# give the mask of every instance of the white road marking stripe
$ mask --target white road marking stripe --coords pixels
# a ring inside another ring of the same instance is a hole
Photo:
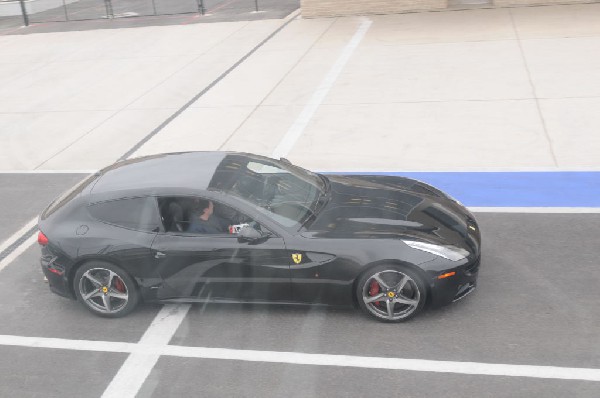
[[[104,398],[108,398],[135,397],[161,355],[161,348],[167,345],[185,317],[190,307],[189,303],[184,305],[165,305],[159,312],[140,340],[138,344],[134,344],[135,349],[131,353],[109,385],[102,396]],[[132,345],[125,345],[118,348],[123,349]]]
[[[301,113],[274,150],[271,156],[276,159],[287,156],[299,138],[332,87],[339,75],[362,40],[372,23],[370,20],[364,20],[348,43],[335,63],[329,71],[306,105]]]
[[[12,252],[10,254],[0,261],[0,271],[4,269],[8,265],[24,252],[32,245],[37,242],[37,235],[34,234],[26,240],[20,245]]]
[[[15,346],[35,348],[40,348],[59,349],[81,351],[124,353],[133,353],[142,348],[140,344],[134,343],[86,340],[75,340],[56,338],[32,337],[9,335],[0,335],[0,345],[7,346]]]
[[[468,207],[469,210],[476,213],[480,212],[487,213],[523,213],[546,214],[577,214],[600,213],[600,207]]]
[[[213,359],[292,364],[364,368],[477,375],[522,377],[551,379],[600,381],[600,369],[526,365],[503,364],[430,360],[342,355],[316,354],[289,352],[265,351],[167,345],[161,343],[170,340],[174,325],[181,322],[188,308],[174,309],[175,316],[162,319],[163,324],[156,327],[156,333],[151,333],[145,342],[135,343],[114,342],[0,335],[0,345],[105,352],[131,353],[132,360],[127,360],[103,396],[135,396],[138,390],[129,388],[126,384],[139,383],[139,374],[150,372],[159,356],[167,356],[206,359]],[[115,380],[119,380],[121,390],[116,390]],[[126,380],[130,376],[134,380]],[[126,366],[130,369],[123,370]]]
[[[479,363],[473,362],[442,361],[398,358],[370,357],[343,355],[313,354],[290,352],[260,351],[197,347],[169,346],[163,348],[163,353],[170,356],[213,359],[222,359],[248,361],[327,366],[351,367],[377,369],[402,370],[466,374],[562,379],[600,381],[600,369],[521,365]]]
[[[19,230],[12,235],[10,237],[0,244],[0,253],[1,253],[16,242],[20,238],[28,231],[36,225],[38,218],[36,217],[30,221]]]

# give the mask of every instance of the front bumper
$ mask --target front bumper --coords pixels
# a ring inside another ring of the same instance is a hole
[[[430,272],[431,277],[430,284],[431,299],[430,303],[432,307],[439,307],[459,300],[467,296],[475,290],[477,283],[477,279],[481,258],[477,257],[456,267],[445,270],[441,272]],[[452,276],[438,280],[439,275],[445,274],[452,272],[456,273]]]

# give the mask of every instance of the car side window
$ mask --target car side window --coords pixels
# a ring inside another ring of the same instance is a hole
[[[88,209],[91,215],[95,218],[106,223],[134,230],[149,232],[158,232],[160,229],[160,223],[156,201],[155,197],[140,197],[138,198],[127,198],[96,203],[89,205]]]
[[[236,235],[243,226],[249,225],[259,230],[261,229],[260,225],[252,220],[252,218],[233,208],[217,201],[211,200],[201,197],[161,197],[159,200],[160,215],[165,231],[184,234],[205,235]]]

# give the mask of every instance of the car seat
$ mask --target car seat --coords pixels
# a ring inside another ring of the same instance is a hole
[[[183,232],[185,231],[184,222],[184,211],[181,205],[175,201],[171,201],[168,205],[166,213],[165,228],[166,226],[167,231]]]

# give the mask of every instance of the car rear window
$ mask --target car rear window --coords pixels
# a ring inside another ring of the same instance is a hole
[[[138,198],[128,198],[108,201],[91,204],[88,208],[90,213],[94,218],[107,223],[126,228],[141,231],[152,232],[150,231],[158,232],[160,229],[160,222],[156,200],[154,197],[140,197]]]
[[[63,207],[78,195],[96,179],[99,176],[95,174],[84,179],[73,187],[65,192],[51,203],[48,207],[42,214],[41,218],[44,220],[57,211]]]

